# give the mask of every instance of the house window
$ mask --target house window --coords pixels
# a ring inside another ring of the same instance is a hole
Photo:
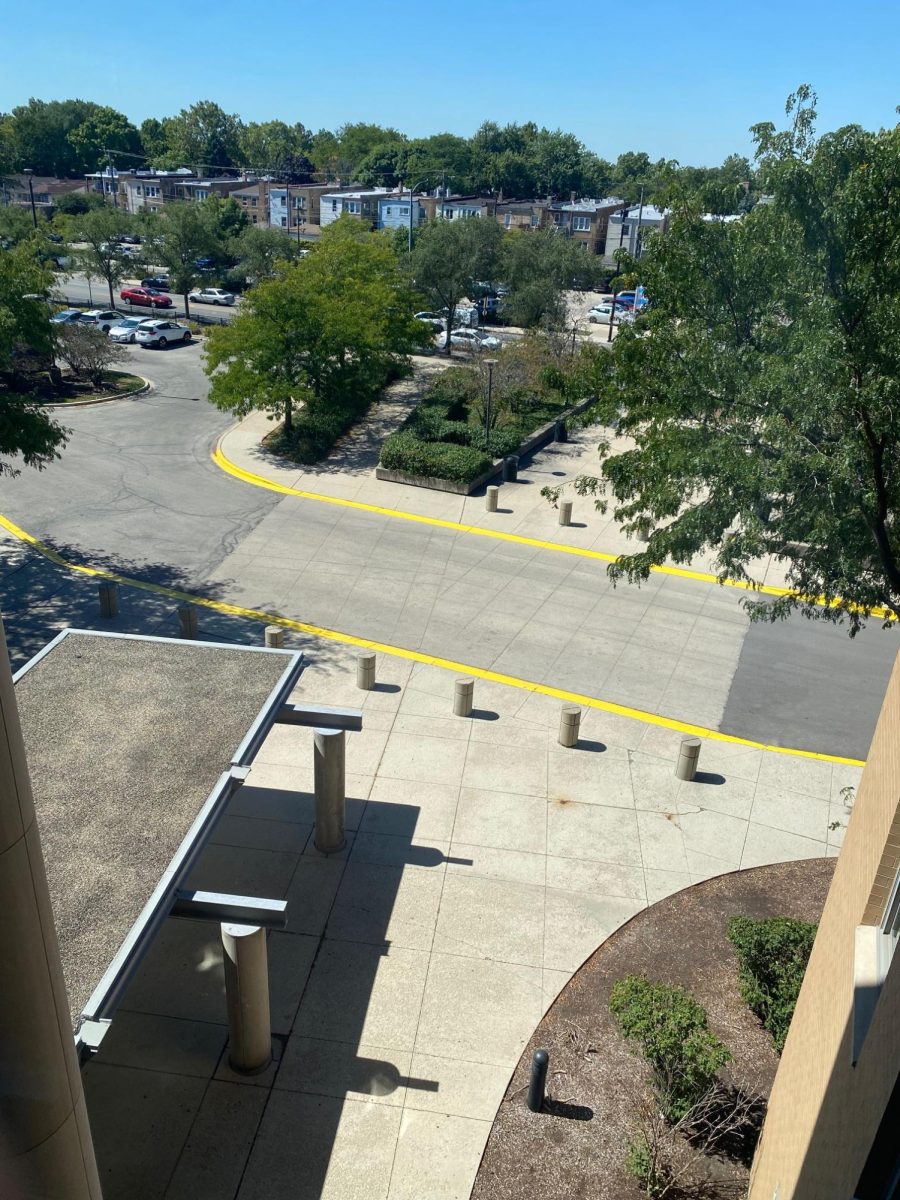
[[[590,231],[591,220],[589,216],[575,216],[574,221],[573,228],[578,231]]]
[[[387,206],[385,209],[385,214],[388,218],[392,215],[392,211],[391,206]]]
[[[553,221],[556,226],[561,225],[562,221],[562,215],[559,213],[553,213]]]
[[[258,223],[258,218],[256,214],[251,214],[251,220],[254,225]]]
[[[250,200],[250,203],[251,207],[256,208],[257,206],[257,198],[253,196]]]
[[[210,193],[208,189],[195,189],[195,198],[199,200],[208,198]]]
[[[534,228],[539,225],[539,216],[532,214],[530,220],[531,227]]]
[[[360,205],[358,201],[347,201],[345,211],[352,214],[360,214]]]
[[[158,198],[160,194],[160,190],[158,186],[150,185],[146,185],[145,193],[148,198]]]
[[[141,195],[143,194],[142,187],[141,185],[136,185],[135,187],[135,191],[137,195]]]
[[[628,237],[630,234],[630,226],[627,224],[622,224],[621,235],[624,237]]]
[[[280,216],[280,224],[282,228],[287,228],[287,218],[284,216]]]
[[[332,199],[331,204],[331,209],[333,213],[337,211],[337,201],[338,200]]]
[[[409,205],[399,207],[399,215],[404,216],[410,216],[410,209]]]

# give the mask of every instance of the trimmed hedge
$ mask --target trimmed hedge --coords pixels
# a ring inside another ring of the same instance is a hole
[[[408,430],[399,432],[387,438],[382,447],[380,462],[384,468],[421,476],[439,478],[458,483],[469,483],[490,468],[492,461],[488,455],[474,448],[441,441],[423,441],[418,439],[413,432]]]
[[[780,1055],[784,1045],[817,930],[818,925],[783,917],[760,919],[736,917],[729,922],[727,933],[738,958],[741,996],[773,1038],[776,1051]]]
[[[719,1069],[732,1060],[732,1055],[724,1044],[709,1030],[706,1011],[689,993],[680,987],[651,982],[644,975],[630,975],[616,982],[610,994],[609,1008],[624,1037],[637,1043],[653,1072],[654,1087],[661,1112],[672,1124],[684,1117],[709,1089]]]

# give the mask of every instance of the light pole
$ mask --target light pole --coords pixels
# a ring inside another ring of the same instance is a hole
[[[26,175],[28,180],[31,208],[34,228],[37,229],[37,221],[35,201],[33,189],[33,169],[25,168],[22,173]]]
[[[483,360],[488,369],[488,375],[487,396],[485,410],[485,451],[489,454],[489,439],[491,423],[492,387],[492,381],[493,369],[499,360],[489,358]]]

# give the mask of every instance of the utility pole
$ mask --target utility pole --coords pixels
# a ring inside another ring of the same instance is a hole
[[[29,189],[31,208],[34,228],[37,229],[37,221],[36,210],[33,187],[33,169],[25,168],[22,173],[27,176]]]
[[[110,181],[114,199],[114,207],[119,208],[118,193],[118,188],[117,181],[115,174],[113,153],[110,149],[105,151],[108,158],[108,169],[110,177]]]

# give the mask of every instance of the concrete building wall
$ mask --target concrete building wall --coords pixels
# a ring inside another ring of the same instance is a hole
[[[876,934],[900,861],[900,656],[894,666],[770,1100],[768,1114],[754,1164],[749,1200],[849,1200],[853,1197],[891,1093],[897,1083],[900,1060],[900,953],[893,958],[879,993],[861,986],[860,940]],[[875,999],[875,1007],[854,1066],[854,1005]]]

